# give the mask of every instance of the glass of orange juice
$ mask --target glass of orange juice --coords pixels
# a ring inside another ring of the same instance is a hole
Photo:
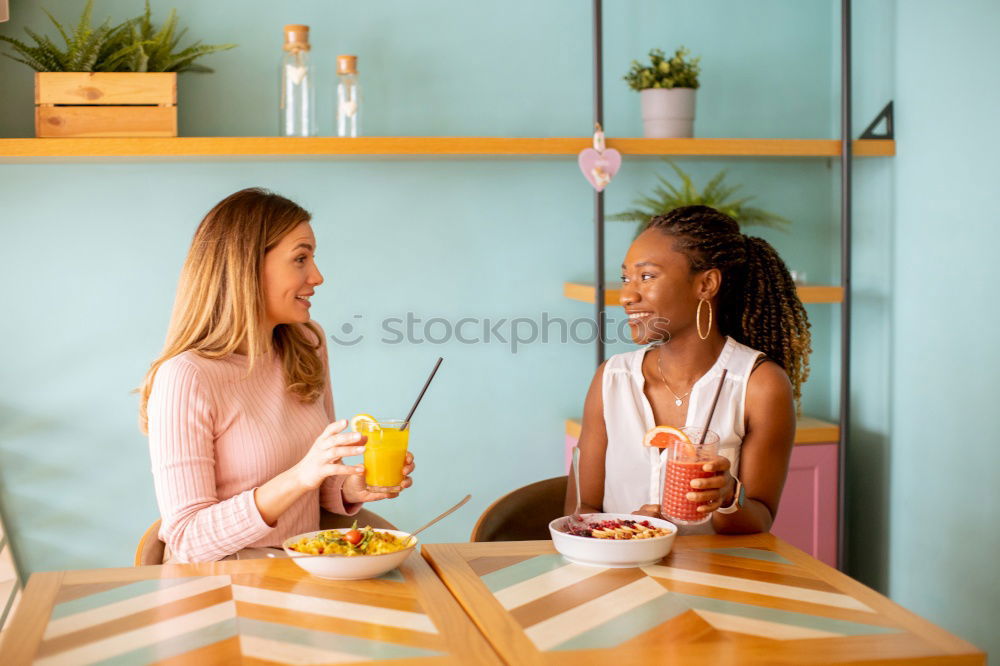
[[[356,423],[356,431],[367,437],[364,454],[365,478],[368,492],[386,493],[399,492],[401,488],[410,428],[401,429],[405,422],[401,420],[388,420],[374,421],[362,420]]]

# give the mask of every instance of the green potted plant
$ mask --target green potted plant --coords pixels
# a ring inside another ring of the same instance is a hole
[[[776,214],[748,205],[753,196],[736,196],[742,186],[725,183],[727,174],[725,170],[719,172],[699,191],[690,176],[670,160],[664,160],[673,169],[681,184],[676,185],[661,174],[657,176],[659,183],[649,195],[641,196],[633,201],[633,208],[611,216],[609,220],[638,222],[637,235],[646,229],[651,217],[669,212],[675,208],[692,205],[702,205],[709,206],[732,217],[742,226],[760,226],[784,229],[791,221]]]
[[[116,25],[107,20],[95,27],[91,21],[93,0],[88,0],[75,28],[68,30],[50,13],[46,12],[65,44],[62,48],[50,37],[25,28],[34,45],[3,35],[0,39],[9,43],[16,55],[4,55],[35,69],[36,137],[151,136],[176,136],[176,75],[181,72],[209,72],[213,71],[195,62],[202,56],[233,48],[234,44],[206,45],[196,42],[182,48],[180,44],[186,30],[178,30],[177,12],[173,9],[160,27],[154,26],[148,0],[143,13]]]
[[[700,58],[690,58],[690,51],[682,46],[668,59],[661,49],[652,49],[649,53],[650,64],[645,66],[634,60],[629,71],[623,78],[633,90],[639,91],[645,138],[661,138],[692,137],[695,114],[695,92],[699,86]]]

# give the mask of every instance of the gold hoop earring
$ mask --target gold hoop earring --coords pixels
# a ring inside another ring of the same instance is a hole
[[[700,299],[696,314],[696,325],[698,333],[700,339],[705,340],[708,338],[711,332],[713,313],[711,302],[705,299]],[[708,323],[706,332],[702,335],[701,318],[702,305],[706,303],[708,304]]]

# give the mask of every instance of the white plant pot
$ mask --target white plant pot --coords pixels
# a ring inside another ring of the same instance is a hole
[[[672,89],[646,89],[639,92],[645,138],[688,138],[693,136],[693,127],[695,115],[695,88],[674,88]]]

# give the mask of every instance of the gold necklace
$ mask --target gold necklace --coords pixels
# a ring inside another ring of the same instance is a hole
[[[691,392],[690,388],[684,395],[679,396],[670,388],[665,379],[662,369],[661,360],[662,352],[658,352],[657,357],[657,366],[662,382],[667,389],[675,398],[675,406],[680,407],[684,398],[688,396]]]

